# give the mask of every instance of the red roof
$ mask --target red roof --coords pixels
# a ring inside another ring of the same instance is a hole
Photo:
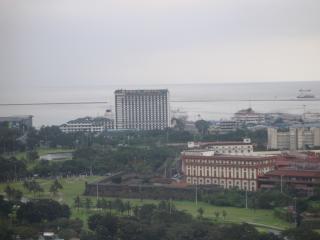
[[[284,169],[280,169],[282,170],[277,170],[271,171],[265,174],[265,176],[285,176],[302,177],[313,177],[320,178],[320,170],[298,170]]]
[[[230,145],[252,145],[252,143],[245,143],[242,141],[219,141],[215,142],[201,142],[197,143],[201,146],[214,145],[223,145],[221,146],[225,145],[227,146]]]
[[[186,155],[182,153],[182,158],[200,159],[204,159],[223,160],[259,160],[257,161],[266,160],[274,159],[277,157],[271,156],[260,156],[242,155],[217,155],[209,156],[191,155]]]

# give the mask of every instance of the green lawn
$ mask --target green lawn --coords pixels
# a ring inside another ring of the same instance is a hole
[[[260,225],[265,225],[276,228],[284,229],[293,226],[288,223],[274,216],[272,210],[257,210],[229,207],[220,207],[201,202],[199,202],[197,206],[194,202],[188,201],[173,201],[176,207],[180,210],[184,210],[194,216],[197,216],[197,209],[201,207],[204,209],[204,217],[220,222],[224,221],[221,213],[224,209],[227,213],[225,221],[238,223],[245,222],[256,224],[260,227]],[[81,218],[85,223],[89,215],[94,213],[98,210],[93,209],[88,212],[84,209],[78,210],[73,207],[74,199],[79,193],[80,197],[83,194],[86,182],[90,183],[98,180],[102,178],[97,176],[90,176],[86,177],[78,177],[59,179],[63,186],[63,189],[54,199],[62,203],[68,204],[72,209],[72,218]],[[44,198],[53,198],[49,192],[49,188],[53,180],[39,179],[38,181],[45,190],[40,197]],[[157,204],[159,200],[122,199],[125,201],[130,201],[132,205],[139,205],[147,203],[153,203]],[[34,197],[29,193],[22,187],[22,182],[17,182],[9,184],[13,187],[22,191],[26,197]],[[0,186],[0,194],[3,194],[6,184],[2,183]],[[216,220],[214,213],[216,211],[220,212],[220,216],[218,220]],[[96,203],[96,197],[90,197],[94,207]],[[86,198],[83,195],[82,198]]]

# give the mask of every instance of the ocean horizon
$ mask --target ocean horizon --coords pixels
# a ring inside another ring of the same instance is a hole
[[[281,82],[237,83],[219,83],[179,84],[135,85],[125,84],[113,85],[77,86],[28,86],[10,91],[10,89],[6,89],[0,96],[0,101],[2,104],[25,103],[90,102],[102,102],[97,104],[57,105],[14,105],[0,106],[0,116],[19,115],[34,115],[34,126],[38,128],[43,125],[59,125],[73,119],[86,116],[103,116],[106,109],[111,108],[113,111],[114,101],[113,92],[117,89],[149,89],[164,88],[169,90],[170,94],[170,104],[171,110],[175,110],[179,109],[187,113],[190,120],[195,120],[201,118],[208,120],[213,120],[228,119],[232,117],[233,113],[241,109],[252,107],[255,111],[264,113],[273,112],[281,112],[297,114],[301,114],[305,111],[320,112],[320,105],[318,100],[320,97],[320,81],[312,81],[308,82]],[[304,101],[297,101],[297,97],[300,89],[310,89],[317,98]]]

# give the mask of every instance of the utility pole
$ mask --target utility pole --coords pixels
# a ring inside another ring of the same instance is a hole
[[[99,183],[97,183],[96,192],[96,196],[98,202],[99,199]]]
[[[248,202],[247,193],[247,189],[246,187],[245,196],[245,202],[246,210],[248,207]]]
[[[298,216],[297,209],[297,205],[296,200],[297,200],[295,196],[294,198],[294,203],[295,217],[294,216],[295,221],[295,225],[297,228],[297,220]]]
[[[196,185],[195,198],[196,206],[198,206],[198,194],[197,183],[196,181]]]
[[[283,175],[281,175],[280,179],[280,183],[281,193],[283,192]]]

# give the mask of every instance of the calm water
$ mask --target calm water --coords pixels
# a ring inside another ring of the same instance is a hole
[[[240,109],[251,106],[255,110],[261,112],[273,112],[302,113],[305,105],[306,110],[320,112],[320,102],[314,101],[281,101],[283,102],[265,101],[257,102],[253,100],[266,99],[270,100],[277,99],[296,99],[300,88],[311,89],[318,99],[320,96],[320,82],[297,82],[293,83],[259,83],[225,84],[205,84],[171,85],[163,86],[159,85],[147,86],[108,86],[70,87],[52,87],[48,88],[40,87],[24,87],[14,91],[6,90],[1,91],[0,99],[0,103],[19,103],[42,102],[66,102],[89,101],[107,101],[107,104],[80,105],[62,105],[28,106],[0,106],[0,116],[30,114],[34,116],[34,125],[37,127],[44,125],[61,124],[72,119],[85,116],[99,116],[103,115],[105,110],[114,104],[113,91],[118,88],[136,89],[139,88],[169,88],[171,100],[176,101],[193,101],[220,100],[217,102],[171,102],[171,109],[175,109],[179,108],[188,113],[189,119],[193,120],[200,116],[205,119],[209,119],[216,120],[230,118],[232,114]],[[221,100],[228,100],[227,102],[219,101]]]

